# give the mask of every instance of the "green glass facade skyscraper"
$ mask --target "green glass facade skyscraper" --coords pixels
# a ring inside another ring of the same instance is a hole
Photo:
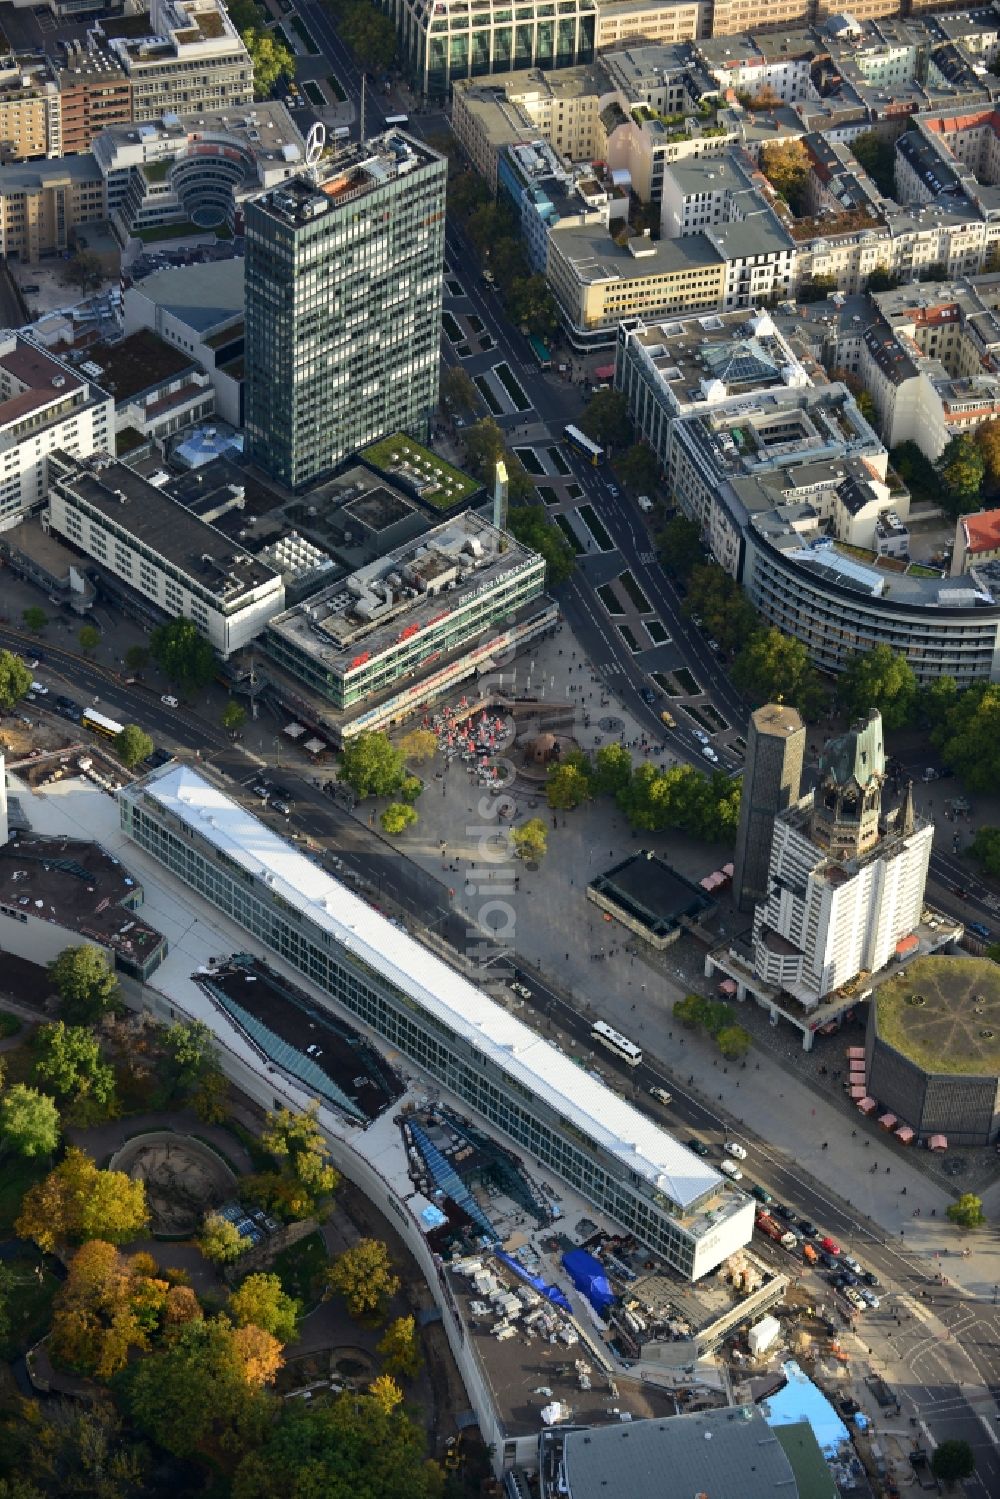
[[[297,491],[329,472],[353,452],[391,432],[404,431],[425,439],[438,396],[447,163],[443,157],[400,131],[390,131],[374,139],[347,147],[303,174],[246,203],[246,436],[248,457],[281,483]]]

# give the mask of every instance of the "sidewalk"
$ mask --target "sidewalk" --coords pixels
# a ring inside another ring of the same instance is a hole
[[[994,1285],[1000,1282],[1000,1182],[983,1194],[989,1221],[981,1230],[964,1234],[944,1218],[953,1196],[859,1122],[855,1138],[844,1115],[796,1074],[794,1059],[786,1065],[763,1050],[752,1051],[745,1069],[724,1063],[708,1044],[672,1026],[671,1005],[692,986],[704,990],[704,980],[680,968],[673,948],[651,962],[621,925],[606,922],[584,894],[592,875],[636,848],[651,848],[691,877],[699,878],[698,860],[722,860],[726,850],[709,850],[677,834],[633,833],[613,803],[604,799],[552,821],[542,785],[526,794],[516,787],[514,821],[537,815],[547,823],[549,850],[538,871],[489,861],[498,824],[482,815],[480,790],[456,760],[440,784],[432,777],[440,762],[428,765],[429,786],[419,805],[420,825],[401,844],[410,858],[441,877],[440,839],[448,839],[447,864],[458,862],[465,880],[455,873],[455,905],[469,917],[471,946],[482,928],[497,921],[496,906],[511,910],[505,934],[516,955],[536,966],[561,989],[641,1043],[648,1057],[661,1061],[680,1083],[693,1076],[691,1091],[703,1101],[754,1139],[753,1153],[771,1157],[848,1202],[882,1229],[884,1237],[904,1246],[922,1274],[941,1273],[972,1295],[992,1299]],[[517,662],[517,691],[544,686],[547,700],[571,701],[596,689],[567,628]],[[614,699],[602,710],[594,697],[592,729],[579,737],[590,750],[600,717],[621,719],[627,743],[639,731]],[[608,959],[594,963],[590,954],[607,947]],[[568,692],[583,677],[583,694]],[[513,872],[519,874],[519,890],[511,890]],[[870,1232],[858,1222],[860,1243]],[[653,763],[670,764],[666,754]]]

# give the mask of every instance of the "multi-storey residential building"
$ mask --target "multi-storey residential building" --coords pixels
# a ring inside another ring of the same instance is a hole
[[[280,574],[124,464],[105,457],[82,462],[60,452],[50,459],[49,523],[53,531],[96,562],[108,580],[125,586],[118,596],[141,617],[158,620],[182,616],[192,619],[223,659],[252,641],[284,606],[284,591]]]
[[[557,70],[593,60],[597,9],[595,0],[564,0],[556,7],[533,0],[514,8],[494,0],[475,5],[425,5],[422,0],[386,0],[386,7],[396,22],[404,64],[413,86],[424,95],[443,99],[457,80],[530,68]]]
[[[60,155],[60,93],[54,70],[47,58],[34,56],[24,57],[0,54],[0,162],[6,163]]]
[[[545,561],[470,510],[403,545],[270,622],[265,644],[275,661],[328,707],[324,721],[338,738],[397,721],[473,673],[477,664],[499,650],[497,631],[505,631],[507,648],[551,628],[555,616],[551,601],[543,597]]]
[[[614,219],[621,227],[627,222],[630,199],[627,191],[605,175],[603,181],[592,168],[568,169],[545,140],[510,147],[502,153],[498,166],[498,190],[510,201],[520,222],[521,235],[528,263],[533,271],[544,274],[548,260],[548,240],[554,225],[566,217],[576,224],[609,225]]]
[[[106,220],[105,180],[92,154],[87,154],[31,163],[15,163],[0,168],[0,255],[34,265],[42,256],[65,253],[71,246],[75,230],[82,225]]]
[[[950,572],[952,576],[960,576],[984,565],[1000,561],[1000,510],[992,509],[958,517]]]
[[[57,448],[83,457],[112,447],[114,440],[113,402],[109,394],[82,373],[45,351],[21,334],[8,332],[0,340],[0,530],[16,524],[45,498],[48,489],[50,456]]]
[[[596,48],[599,53],[612,49],[628,47],[635,43],[666,45],[689,42],[710,35],[713,5],[709,0],[649,0],[598,0],[596,26]]]
[[[882,802],[885,768],[881,715],[874,709],[866,721],[855,724],[847,733],[828,742],[820,759],[818,787],[775,820],[766,894],[754,914],[753,943],[755,972],[765,983],[795,998],[808,1010],[859,976],[883,970],[895,955],[897,942],[911,935],[920,923],[934,827],[915,815],[910,795],[899,810],[883,819]]]
[[[207,110],[232,109],[253,102],[253,72],[250,57],[221,0],[151,0],[149,36],[131,36],[133,26],[116,27],[114,20],[105,23],[109,49],[123,66],[131,87],[134,120],[154,120],[170,114],[198,114]]]
[[[59,88],[60,122],[60,149],[50,154],[66,155],[89,152],[96,136],[107,127],[133,120],[131,82],[119,60],[104,48],[83,45],[80,41],[63,42],[63,57],[54,64]]]
[[[329,471],[351,453],[394,431],[425,435],[438,397],[446,164],[444,157],[393,129],[378,138],[339,150],[311,177],[297,178],[246,203],[246,418],[248,451],[251,459],[284,484],[297,489]]]
[[[664,1259],[682,1277],[696,1281],[751,1239],[754,1204],[643,1114],[575,1066],[571,1060],[192,769],[174,763],[123,790],[120,805],[123,832],[188,886],[246,930],[257,943],[304,977],[316,1004],[337,1013],[343,1008],[458,1099]]]
[[[605,226],[556,222],[549,236],[548,281],[562,312],[567,334],[576,348],[599,347],[613,343],[621,319],[669,317],[690,311],[715,311],[724,305],[726,282],[726,260],[703,233],[678,239],[654,241],[646,235],[634,235],[620,245]]]

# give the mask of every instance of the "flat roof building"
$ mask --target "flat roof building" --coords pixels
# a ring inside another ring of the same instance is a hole
[[[124,464],[103,455],[81,463],[62,452],[52,457],[49,520],[54,531],[97,563],[106,578],[125,583],[130,606],[157,621],[182,616],[191,618],[224,659],[261,633],[268,619],[283,608],[284,594],[280,574]]]
[[[447,163],[441,155],[396,129],[339,150],[306,176],[300,176],[246,203],[246,425],[248,458],[279,482],[296,491],[333,470],[353,452],[397,430],[425,440],[438,398]]]
[[[684,1277],[698,1279],[751,1239],[754,1204],[649,1118],[579,1068],[570,1059],[192,769],[174,763],[123,789],[119,801],[123,831],[185,883],[302,974],[324,1003],[342,1005],[422,1069],[659,1254]]]
[[[249,105],[253,100],[253,66],[245,46],[221,0],[152,0],[149,12],[149,35],[134,35],[134,26],[118,26],[113,19],[105,24],[109,49],[125,70],[131,86],[134,120],[156,119],[166,112],[193,114],[211,110]]]
[[[372,724],[351,714],[405,679],[410,705],[417,706],[425,668],[433,662],[439,674],[451,657],[459,664],[502,622],[515,622],[542,599],[545,577],[545,560],[475,513],[468,511],[401,545],[270,622],[265,643],[269,654],[287,671],[351,721],[353,731]],[[446,683],[461,679],[449,672]]]
[[[674,942],[713,908],[714,903],[703,888],[689,881],[650,851],[639,850],[590,881],[587,887],[587,897],[659,950]]]

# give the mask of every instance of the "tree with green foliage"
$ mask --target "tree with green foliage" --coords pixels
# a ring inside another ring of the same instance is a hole
[[[837,683],[837,698],[843,709],[852,719],[864,718],[873,707],[879,710],[886,730],[899,730],[913,722],[917,711],[918,691],[916,677],[905,656],[883,643],[850,657]]]
[[[969,853],[986,873],[993,877],[1000,877],[1000,829],[985,824],[977,830],[969,848]]]
[[[404,802],[390,802],[380,815],[379,821],[383,831],[390,836],[399,836],[418,821],[418,815],[415,809]]]
[[[356,1318],[380,1318],[387,1304],[400,1288],[400,1280],[393,1269],[387,1245],[382,1241],[370,1238],[363,1238],[341,1253],[327,1271],[324,1300],[336,1295],[344,1297],[350,1315]]]
[[[612,449],[625,448],[632,442],[633,430],[629,416],[626,397],[620,392],[613,390],[597,391],[591,398],[579,420],[580,429],[594,441]]]
[[[399,789],[406,774],[404,755],[383,731],[365,731],[344,742],[341,754],[339,779],[350,786],[359,800],[370,796],[390,796]]]
[[[983,681],[975,683],[960,693],[947,717],[931,735],[931,742],[940,753],[946,765],[960,776],[968,790],[981,794],[992,793],[1000,782],[1000,685]]]
[[[894,199],[896,195],[894,168],[895,164],[895,145],[893,141],[880,136],[873,131],[866,131],[854,137],[850,142],[850,149],[859,163],[872,179],[884,197]],[[869,290],[873,289],[869,281]]]
[[[632,758],[629,750],[621,743],[613,743],[599,747],[595,754],[590,782],[593,793],[617,797],[629,784],[633,770]]]
[[[557,305],[545,277],[538,273],[511,279],[505,289],[509,315],[515,323],[527,329],[528,334],[544,339],[553,335],[559,326],[559,314]]]
[[[16,1083],[4,1089],[0,1096],[0,1142],[6,1151],[27,1158],[34,1158],[52,1155],[58,1143],[60,1132],[60,1117],[58,1108],[53,1098],[26,1084]]]
[[[214,678],[217,668],[215,652],[207,639],[200,632],[192,620],[182,616],[178,616],[153,630],[150,640],[151,654],[168,679],[183,689],[194,691],[206,687]]]
[[[634,829],[653,832],[674,828],[706,841],[724,841],[735,837],[739,814],[740,786],[722,772],[716,771],[710,777],[688,765],[661,767],[645,760],[636,767],[629,783],[618,796],[618,803]]]
[[[102,1396],[84,1401],[24,1401],[0,1434],[0,1469],[12,1476],[0,1480],[0,1499],[52,1499],[56,1495],[71,1499],[127,1499],[151,1492],[146,1483],[149,1453],[125,1434],[124,1423],[108,1397]]]
[[[516,856],[522,860],[538,863],[547,853],[547,829],[542,819],[535,817],[511,829],[511,838]]]
[[[710,638],[714,638],[726,652],[738,650],[758,627],[756,615],[737,582],[715,563],[694,566],[689,576],[688,589],[683,608],[685,615],[700,617],[704,631]]]
[[[959,692],[955,678],[947,674],[934,678],[931,682],[921,685],[918,689],[916,712],[919,722],[933,733],[947,723],[957,704]]]
[[[105,278],[105,271],[101,259],[95,252],[82,248],[78,248],[69,262],[69,273],[80,288],[81,294],[84,296],[100,287]]]
[[[125,652],[125,662],[128,668],[133,671],[140,671],[147,666],[150,658],[150,651],[148,647],[140,645],[132,645]]]
[[[0,653],[0,708],[9,710],[30,690],[32,681],[31,672],[21,657],[10,651],[3,649]]]
[[[981,503],[981,493],[986,467],[983,453],[972,434],[965,431],[951,438],[937,460],[936,467],[940,481],[939,500],[950,514],[957,516],[977,510]]]
[[[557,764],[550,769],[546,785],[546,795],[549,807],[555,810],[573,810],[591,797],[589,778],[580,767],[571,763],[563,762]]]
[[[284,1400],[262,1446],[246,1452],[235,1473],[230,1499],[368,1499],[442,1499],[444,1478],[439,1465],[426,1459],[426,1438],[423,1430],[397,1401],[385,1401],[374,1383],[366,1393],[345,1392],[329,1400]]]
[[[940,1482],[950,1489],[956,1484],[973,1476],[975,1469],[975,1456],[973,1448],[967,1440],[953,1438],[945,1440],[936,1446],[931,1456],[930,1467],[932,1475]]]
[[[825,705],[825,694],[807,648],[802,642],[773,627],[754,631],[734,659],[731,675],[732,684],[749,700],[752,707],[781,699],[797,707],[804,717],[817,718]]]
[[[749,1032],[742,1026],[735,1024],[729,1024],[721,1028],[715,1036],[716,1043],[720,1052],[728,1060],[739,1060],[745,1056],[752,1046],[752,1038]]]
[[[48,623],[48,617],[45,611],[39,606],[29,606],[22,611],[22,619],[26,628],[33,634],[40,634],[46,627]]]
[[[256,1273],[248,1276],[230,1296],[228,1310],[237,1326],[256,1325],[272,1335],[281,1343],[287,1345],[296,1340],[302,1304],[284,1292],[279,1275],[271,1273]]]
[[[392,64],[396,50],[396,29],[391,17],[383,13],[367,0],[349,0],[337,6],[339,34],[354,54],[361,68],[373,74],[385,72]]]
[[[115,752],[123,764],[130,769],[144,761],[153,753],[154,745],[152,738],[136,724],[126,724],[115,737]]]
[[[219,1214],[212,1212],[205,1216],[201,1232],[195,1242],[202,1255],[215,1265],[231,1264],[252,1247],[252,1240],[240,1234],[236,1225]]]
[[[575,557],[572,548],[557,527],[549,521],[543,506],[536,504],[517,505],[508,512],[508,530],[518,541],[544,557],[546,564],[546,581],[548,587],[556,587],[570,577],[575,565]]]
[[[275,1158],[279,1169],[246,1178],[248,1188],[259,1200],[286,1219],[301,1219],[315,1213],[335,1189],[339,1181],[338,1175],[330,1163],[323,1135],[318,1123],[318,1102],[313,1101],[306,1110],[296,1113],[284,1107],[270,1113],[260,1139],[261,1146]]]
[[[234,734],[246,723],[247,715],[245,707],[235,699],[230,698],[223,709],[220,719],[223,728],[230,734]]]
[[[654,451],[644,440],[633,444],[615,459],[615,471],[623,484],[639,493],[646,493],[655,487],[659,474],[659,464]]]
[[[783,141],[769,142],[762,146],[759,155],[760,168],[780,198],[784,200],[796,215],[803,213],[806,207],[806,187],[812,163],[807,150],[800,139],[788,139]]]
[[[447,190],[449,210],[453,210],[463,219],[468,219],[476,210],[489,202],[489,190],[483,178],[475,170],[466,170],[449,181]]]
[[[41,1083],[49,1085],[56,1096],[79,1102],[86,1099],[105,1112],[114,1101],[115,1077],[113,1067],[102,1061],[99,1041],[91,1029],[81,1026],[68,1026],[61,1020],[40,1027],[35,1038],[36,1061],[35,1072]]]
[[[78,642],[82,650],[88,654],[93,653],[99,646],[101,639],[101,633],[96,627],[90,624],[84,624],[78,632]]]
[[[260,1329],[260,1338],[269,1340],[263,1364],[251,1355],[253,1346],[243,1335],[249,1330],[236,1328],[223,1316],[187,1322],[168,1344],[133,1365],[125,1382],[126,1402],[133,1421],[151,1439],[174,1456],[185,1458],[206,1447],[224,1451],[251,1450],[265,1433],[272,1407],[263,1387],[273,1380],[281,1361],[278,1343]]]
[[[470,375],[463,367],[456,365],[446,367],[442,373],[440,383],[440,397],[444,407],[462,411],[471,411],[476,409],[479,401],[479,395]]]
[[[61,1000],[61,1017],[71,1025],[87,1025],[93,1023],[116,1005],[119,994],[117,980],[102,950],[91,944],[83,944],[65,949],[48,964],[48,973]]]
[[[418,727],[408,732],[399,740],[399,750],[408,762],[423,763],[433,759],[439,748],[437,735],[431,730]]]
[[[423,793],[424,783],[419,777],[412,775],[405,775],[398,791],[399,800],[411,807]]]
[[[15,1230],[19,1237],[32,1239],[46,1253],[58,1246],[98,1238],[117,1244],[136,1237],[146,1225],[148,1218],[144,1181],[132,1181],[124,1172],[99,1170],[90,1157],[76,1147],[69,1147],[61,1162],[41,1181],[30,1188],[23,1199]]]
[[[946,1211],[949,1220],[964,1229],[970,1229],[978,1227],[985,1223],[986,1219],[981,1198],[970,1192],[966,1192],[960,1195],[956,1202],[949,1204]]]
[[[708,1002],[702,995],[691,992],[673,1003],[672,1017],[688,1029],[699,1029],[705,1024]]]
[[[242,33],[242,38],[253,65],[254,94],[257,99],[265,100],[271,97],[283,82],[295,76],[295,58],[292,52],[275,33],[251,27]]]
[[[421,1362],[414,1318],[411,1314],[392,1320],[377,1346],[377,1351],[385,1371],[392,1375],[403,1378],[413,1378],[419,1370]]]
[[[940,499],[938,478],[934,465],[913,440],[907,440],[889,451],[892,466],[911,493],[914,500],[929,504],[938,504]]]
[[[974,436],[983,458],[985,469],[985,477],[994,490],[1000,482],[1000,420],[994,419],[981,423],[975,430]]]
[[[671,576],[682,582],[686,582],[696,566],[702,563],[704,549],[699,525],[685,516],[678,514],[668,521],[656,537],[660,563]]]

